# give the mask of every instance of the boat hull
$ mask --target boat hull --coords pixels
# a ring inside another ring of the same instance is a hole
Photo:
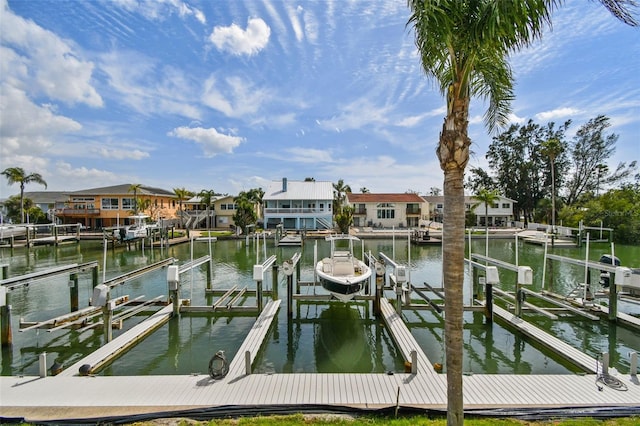
[[[362,274],[355,276],[337,277],[322,271],[322,262],[319,262],[316,271],[319,281],[323,288],[330,292],[335,297],[340,300],[345,301],[352,300],[355,295],[361,293],[371,275],[371,271],[369,267],[363,264],[361,267]]]

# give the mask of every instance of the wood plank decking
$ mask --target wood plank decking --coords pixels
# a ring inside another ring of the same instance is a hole
[[[568,344],[536,327],[530,323],[512,314],[508,311],[494,304],[493,309],[493,313],[503,319],[526,335],[532,337],[537,341],[553,351],[581,368],[587,372],[593,373],[597,373],[598,364],[597,360]]]
[[[72,376],[78,374],[79,369],[82,365],[89,364],[91,373],[112,361],[114,357],[132,347],[147,336],[154,330],[169,320],[172,314],[173,306],[167,305],[159,311],[153,314],[148,318],[125,332],[113,340],[79,361],[62,371],[58,376]]]
[[[207,375],[153,376],[81,376],[60,375],[53,377],[0,377],[0,417],[22,417],[29,421],[96,418],[154,412],[164,413],[189,409],[244,407],[252,408],[280,406],[297,407],[303,413],[307,407],[323,404],[364,409],[401,406],[432,410],[446,410],[446,376],[423,366],[430,364],[401,319],[386,301],[382,304],[385,320],[404,354],[416,349],[418,356],[418,373],[372,374],[245,374],[245,350],[250,352],[252,362],[276,315],[279,305],[277,301],[268,303],[230,364],[229,374],[223,380],[214,380]],[[465,409],[507,408],[627,407],[640,413],[640,383],[634,376],[618,377],[629,389],[623,392],[604,386],[600,391],[595,383],[596,375],[495,375],[478,374],[463,377]]]

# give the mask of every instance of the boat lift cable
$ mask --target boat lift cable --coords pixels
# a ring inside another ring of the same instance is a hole
[[[599,372],[600,368],[599,369],[600,361],[600,355],[596,360],[596,384],[598,391],[602,391],[603,387],[598,383],[601,383],[606,386],[612,389],[620,391],[628,391],[628,386],[617,378],[609,374],[603,370]]]

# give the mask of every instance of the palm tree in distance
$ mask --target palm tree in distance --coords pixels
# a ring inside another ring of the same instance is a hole
[[[138,191],[142,188],[142,184],[131,184],[129,187],[128,192],[132,192],[133,194],[133,207],[134,215],[138,215],[138,202],[137,195]]]
[[[345,184],[343,179],[339,179],[337,183],[333,183],[334,193],[334,203],[333,201],[334,214],[338,214],[346,198],[346,194],[352,192],[350,186]]]
[[[194,194],[190,191],[183,187],[181,188],[174,188],[173,190],[178,199],[179,204],[180,218],[180,222],[181,228],[184,228],[183,202],[191,198]]]
[[[488,227],[489,223],[488,218],[488,207],[494,204],[498,201],[500,197],[497,190],[491,190],[484,188],[482,188],[472,198],[478,201],[473,207],[479,206],[479,204],[484,203],[485,211],[485,231],[488,235]]]
[[[463,350],[463,298],[462,287],[464,270],[464,171],[468,162],[471,141],[467,133],[470,100],[473,96],[488,99],[488,109],[485,114],[485,124],[491,132],[499,125],[506,124],[513,95],[513,76],[508,62],[509,54],[529,45],[541,36],[546,25],[551,25],[551,11],[564,3],[560,0],[538,0],[497,2],[489,0],[468,1],[452,0],[407,0],[411,13],[408,24],[414,28],[416,44],[424,72],[439,84],[440,92],[446,99],[446,115],[436,151],[444,174],[443,281],[446,296],[445,309],[445,352],[447,376],[447,425],[462,425],[464,421],[463,410],[462,370]],[[638,21],[627,11],[638,4],[626,0],[600,0],[614,15],[629,25],[638,26]]]
[[[213,189],[207,190],[203,189],[197,194],[201,201],[201,203],[205,204],[206,210],[206,225],[207,229],[210,229],[210,207],[214,200],[215,193]]]
[[[12,167],[4,170],[2,174],[7,178],[9,186],[15,183],[19,183],[20,187],[20,218],[22,223],[25,223],[24,206],[24,193],[25,185],[29,183],[38,183],[47,188],[47,184],[46,182],[39,173],[33,173],[27,174],[23,168],[19,167]]]
[[[555,177],[556,162],[556,158],[563,153],[563,147],[560,141],[556,138],[551,138],[541,143],[541,154],[549,158],[551,173],[551,209],[552,243],[552,247],[554,244],[556,229],[556,209],[555,198],[556,192],[555,187],[556,175]]]

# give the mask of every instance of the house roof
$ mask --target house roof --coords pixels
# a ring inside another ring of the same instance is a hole
[[[379,203],[383,202],[392,203],[423,203],[426,201],[417,194],[413,193],[347,193],[347,200],[351,203],[372,203],[374,202]]]
[[[333,186],[331,182],[327,181],[293,181],[284,179],[270,182],[268,187],[263,197],[263,200],[333,200]],[[286,191],[283,189],[286,185]]]
[[[87,195],[132,195],[133,192],[130,189],[133,184],[121,184],[121,185],[93,188],[70,192],[68,193],[70,196]],[[176,197],[175,192],[164,190],[164,189],[141,185],[137,192],[138,196],[146,195],[155,196],[163,196]]]
[[[66,192],[56,191],[24,191],[24,197],[31,199],[33,203],[38,204],[52,204],[58,202],[63,202],[67,201],[68,197]]]

